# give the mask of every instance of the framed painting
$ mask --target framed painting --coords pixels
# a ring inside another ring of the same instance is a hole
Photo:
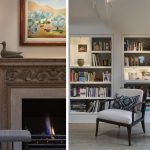
[[[20,0],[20,45],[39,46],[65,46],[66,44],[66,0]]]
[[[78,47],[78,52],[87,52],[87,44],[79,44]]]

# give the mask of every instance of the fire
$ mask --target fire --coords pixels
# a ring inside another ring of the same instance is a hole
[[[55,132],[54,127],[53,127],[49,116],[48,115],[45,119],[46,129],[46,134],[51,135],[49,136],[55,135]]]
[[[55,135],[55,132],[53,127],[51,128],[52,134],[53,135]]]

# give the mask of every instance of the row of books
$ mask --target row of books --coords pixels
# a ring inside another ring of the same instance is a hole
[[[88,113],[93,112],[98,112],[106,108],[107,107],[108,109],[108,103],[104,103],[99,101],[101,100],[97,100],[91,101],[92,100],[89,100],[85,101],[75,101],[71,102],[71,112],[90,112]]]
[[[124,59],[124,62],[125,66],[142,66],[146,65],[145,58],[145,56],[137,56],[139,57],[135,56],[133,56],[127,57],[127,55]]]
[[[96,72],[81,71],[76,72],[75,70],[71,70],[70,75],[70,81],[77,81],[81,82],[94,81],[96,80]]]
[[[143,42],[136,41],[132,41],[126,40],[124,42],[124,51],[143,51]]]
[[[86,98],[87,97],[111,97],[111,88],[109,87],[74,87],[72,88],[71,89],[71,96],[74,97]]]
[[[102,41],[98,40],[100,41],[93,41],[93,51],[111,51],[111,46],[112,48],[111,44],[112,46],[111,41]]]
[[[92,66],[111,66],[111,59],[105,59],[100,55],[102,54],[92,54]]]

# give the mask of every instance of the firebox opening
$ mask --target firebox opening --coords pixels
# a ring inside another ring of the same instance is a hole
[[[22,102],[22,128],[24,129],[28,129],[31,133],[33,135],[39,135],[44,136],[44,135],[48,136],[61,135],[66,135],[66,100],[64,99],[23,99]]]

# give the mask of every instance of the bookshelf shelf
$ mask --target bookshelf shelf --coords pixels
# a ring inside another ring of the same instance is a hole
[[[150,80],[125,80],[124,83],[127,84],[150,84]]]
[[[70,66],[70,69],[111,69],[113,67],[109,66],[85,66],[81,67],[77,66]]]
[[[80,35],[78,38],[75,34],[75,36],[72,35],[70,39],[70,117],[75,119],[70,119],[74,122],[78,122],[78,118],[82,116],[86,116],[87,117],[81,119],[83,123],[83,119],[87,123],[93,116],[94,122],[98,111],[99,112],[104,106],[99,102],[106,99],[112,99],[113,92],[112,83],[113,75],[113,71],[112,50],[113,52],[112,45],[112,36],[108,35],[98,35],[94,36],[90,35],[84,36],[86,35]],[[86,45],[87,49],[86,52],[80,52],[79,49],[79,45],[83,45],[81,44]],[[84,65],[83,66],[79,66],[77,62],[81,57],[84,61]]]
[[[97,100],[97,99],[101,100],[110,99],[114,99],[111,97],[70,97],[70,99],[74,100],[72,99],[77,100],[87,99],[88,101],[88,99],[93,100]]]
[[[94,81],[96,82],[70,82],[70,84],[90,84],[88,85],[93,84],[95,85],[100,84],[104,84],[102,85],[107,84],[111,84],[111,82],[98,82]]]
[[[75,112],[71,111],[70,114],[73,115],[91,115],[94,116],[92,115],[97,116],[97,113],[89,112]]]
[[[106,54],[104,53],[110,53],[111,55],[111,51],[91,51],[91,53],[99,53],[104,54],[102,53]]]
[[[124,51],[125,54],[135,54],[133,53],[137,54],[141,53],[142,54],[148,54],[146,53],[150,54],[150,50],[146,50],[142,51]]]
[[[150,67],[148,66],[125,66],[124,69],[150,69]]]

